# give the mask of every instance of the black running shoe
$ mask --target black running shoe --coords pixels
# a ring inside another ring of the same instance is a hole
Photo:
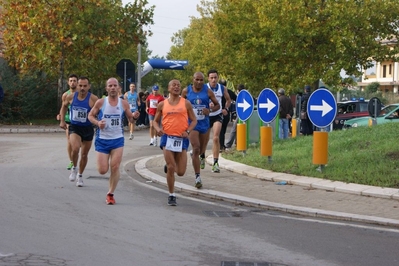
[[[176,197],[174,196],[169,196],[168,199],[168,205],[171,206],[176,206],[177,205],[176,201]]]

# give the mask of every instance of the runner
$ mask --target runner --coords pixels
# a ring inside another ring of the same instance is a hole
[[[96,101],[99,100],[97,96],[89,92],[90,84],[88,77],[80,77],[78,80],[77,91],[73,94],[68,95],[63,102],[60,113],[61,118],[60,127],[66,130],[68,128],[64,118],[69,105],[70,111],[69,140],[71,148],[71,155],[73,164],[69,178],[72,183],[76,180],[78,173],[78,178],[76,186],[81,187],[83,186],[83,180],[82,175],[87,164],[89,151],[91,147],[94,134],[94,130],[92,125],[88,118],[88,114]],[[80,151],[79,169],[78,167],[79,151]]]
[[[68,95],[76,93],[75,92],[77,87],[78,77],[78,76],[74,74],[70,74],[68,78],[68,83],[69,89],[65,92],[63,93],[62,98],[62,102],[65,100]],[[64,119],[67,125],[66,131],[67,143],[67,152],[70,162],[67,166],[67,170],[71,170],[73,166],[71,151],[71,146],[69,142],[69,136],[68,127],[70,123],[70,119],[69,114],[70,114],[69,105]],[[57,120],[60,121],[60,114],[57,115]]]
[[[109,189],[106,198],[106,204],[111,205],[115,205],[114,192],[120,179],[120,172],[119,170],[123,154],[124,140],[123,121],[124,113],[129,121],[129,122],[134,123],[140,115],[138,111],[135,111],[134,114],[130,111],[130,107],[127,101],[120,99],[118,93],[118,80],[115,78],[109,78],[106,83],[106,89],[108,93],[108,96],[97,101],[89,114],[89,120],[94,124],[98,126],[98,130],[96,131],[95,148],[97,152],[97,168],[99,173],[103,175],[107,173],[110,168],[111,172],[109,180]]]
[[[136,110],[137,111],[141,104],[141,102],[136,91],[136,87],[134,83],[131,83],[129,87],[130,89],[130,91],[126,92],[124,98],[125,99],[128,101],[130,108],[130,109],[133,114]],[[135,123],[130,123],[129,121],[129,127],[130,133],[129,140],[131,140],[134,138],[133,134],[135,126]]]
[[[196,72],[193,77],[193,85],[190,85],[182,91],[182,97],[187,98],[192,105],[197,119],[197,124],[191,133],[189,137],[192,148],[192,163],[195,173],[195,187],[199,189],[202,187],[202,181],[200,175],[200,169],[204,169],[205,165],[205,154],[206,148],[209,138],[210,124],[209,119],[209,115],[212,110],[217,110],[220,106],[214,94],[204,83],[204,74],[201,72]],[[213,109],[209,106],[211,101],[214,105]]]
[[[189,145],[189,141],[188,137],[195,126],[197,122],[191,103],[187,100],[180,96],[181,90],[181,86],[179,80],[171,80],[168,85],[169,98],[158,104],[157,110],[154,121],[154,128],[159,136],[161,137],[160,143],[160,147],[163,151],[164,156],[166,163],[167,171],[166,175],[169,193],[168,200],[168,205],[172,206],[176,206],[176,196],[174,192],[174,188],[175,178],[174,173],[176,172],[178,176],[183,176],[185,173],[187,165],[187,150]],[[162,119],[162,128],[159,126]],[[189,118],[191,122],[189,126]]]

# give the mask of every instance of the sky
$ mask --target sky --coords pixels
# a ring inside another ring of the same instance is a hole
[[[190,24],[190,16],[199,17],[199,13],[197,12],[196,7],[200,2],[200,0],[148,0],[149,4],[146,6],[149,7],[155,5],[153,21],[155,23],[150,28],[153,33],[153,37],[148,37],[149,50],[152,50],[152,56],[166,56],[172,45],[171,38],[173,34],[186,27]],[[123,4],[126,4],[130,2],[129,0],[122,0]]]

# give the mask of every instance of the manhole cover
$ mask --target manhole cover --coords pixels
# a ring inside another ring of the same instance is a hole
[[[287,265],[278,263],[262,262],[244,262],[226,261],[222,261],[221,264],[221,266],[289,266]]]
[[[244,212],[226,211],[202,211],[207,215],[213,217],[243,217]]]
[[[109,176],[104,176],[106,175],[102,176],[88,176],[87,179],[94,179],[105,180],[109,180]]]
[[[55,258],[49,256],[43,255],[37,255],[26,253],[19,253],[15,254],[12,254],[4,256],[0,256],[0,266],[26,266],[35,265],[46,266],[50,265],[51,266],[67,266],[67,261],[63,259]]]

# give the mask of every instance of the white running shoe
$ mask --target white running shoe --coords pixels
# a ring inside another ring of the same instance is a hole
[[[130,133],[129,141],[130,140],[132,140],[134,138],[133,133]]]
[[[74,166],[71,170],[71,175],[70,173],[69,179],[72,183],[73,182],[76,180],[77,174],[77,168],[75,167]]]
[[[80,175],[80,177],[78,177],[76,185],[78,187],[83,187],[83,179]]]
[[[157,142],[158,142],[156,137],[154,141],[154,146],[157,146]]]

